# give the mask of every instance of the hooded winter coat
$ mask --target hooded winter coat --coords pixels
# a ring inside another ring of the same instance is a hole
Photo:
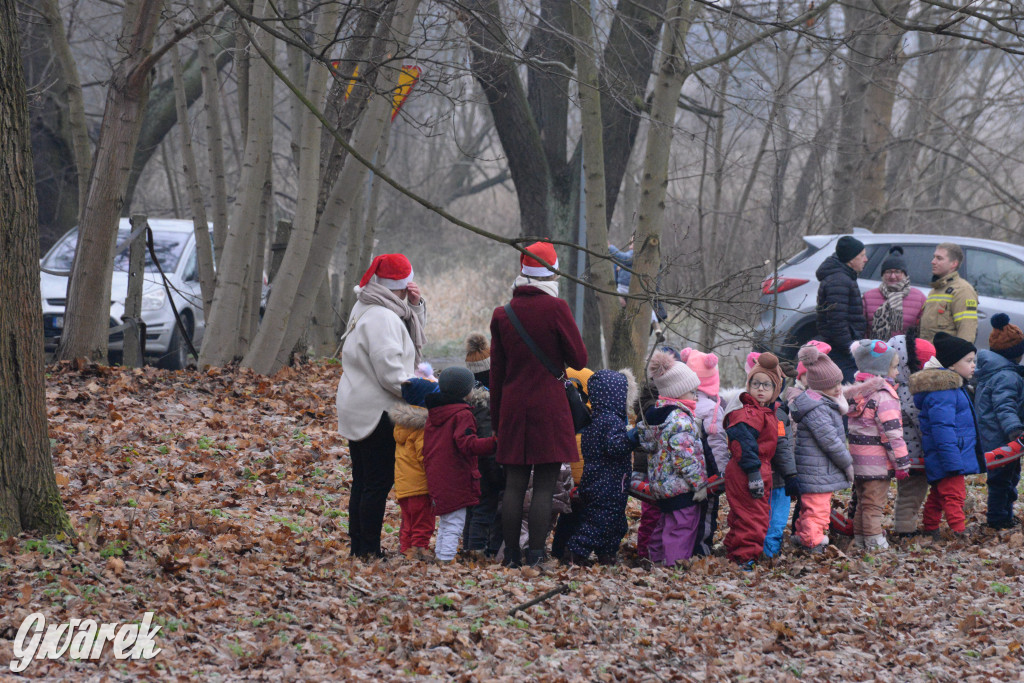
[[[950,476],[978,473],[985,470],[984,458],[977,439],[977,427],[974,405],[959,374],[946,369],[930,368],[926,365],[926,369],[912,375],[910,379],[910,387],[919,415],[925,459],[925,473],[930,484]]]
[[[977,408],[978,424],[978,438],[982,452],[986,452],[1004,445],[1009,442],[1009,434],[1022,431],[1024,425],[1019,414],[1024,404],[1024,367],[1009,360],[998,354],[988,350],[979,350],[977,356],[975,403]]]
[[[727,436],[724,425],[725,407],[725,402],[721,396],[711,396],[698,390],[694,416],[700,421],[706,441],[712,452],[719,472],[724,472],[730,456]]]
[[[401,402],[389,409],[389,415],[394,423],[394,437],[396,442],[395,461],[395,489],[396,499],[401,500],[409,497],[428,494],[427,479],[423,464],[424,430],[428,413],[427,409]]]
[[[476,434],[476,424],[470,406],[462,400],[435,393],[427,396],[428,415],[424,433],[423,459],[429,491],[435,514],[439,516],[478,504],[480,495],[480,473],[478,467],[478,458],[493,453],[495,449],[495,437],[479,438]]]
[[[549,373],[521,338],[501,306],[494,310],[491,322],[491,421],[498,443],[496,462],[503,465],[528,465],[550,463],[572,463],[579,459],[572,419],[563,383]],[[511,303],[512,309],[536,344],[556,366],[582,368],[587,366],[587,352],[575,322],[565,301],[530,286],[520,286],[514,290]]]
[[[578,526],[569,543],[569,549],[584,556],[592,550],[605,554],[614,554],[628,530],[625,512],[628,495],[629,476],[632,469],[632,451],[635,444],[628,437],[626,415],[631,379],[624,374],[602,369],[591,377],[588,384],[592,410],[592,422],[581,433],[585,464],[579,487],[580,501],[583,505]]]
[[[819,266],[815,274],[820,283],[817,296],[816,318],[818,337],[832,346],[834,352],[847,352],[854,340],[866,337],[866,322],[863,309],[863,301],[857,282],[857,273],[848,265],[839,261],[836,255],[831,255]]]
[[[798,426],[796,435],[795,458],[801,493],[828,493],[851,487],[844,472],[853,462],[845,441],[845,434],[840,406],[836,400],[814,390],[807,390],[791,396],[789,403],[792,417]]]
[[[844,387],[844,394],[850,404],[848,415],[848,441],[857,481],[889,479],[895,470],[909,470],[910,461],[903,435],[899,398],[894,384],[879,376],[857,373],[858,383]]]
[[[692,505],[692,494],[707,484],[707,469],[699,424],[695,419],[691,410],[680,402],[672,399],[659,398],[656,404],[645,413],[647,425],[643,430],[640,440],[641,446],[648,451],[648,478],[652,495],[657,499],[658,506],[664,510],[673,510]]]
[[[910,460],[910,469],[920,474],[924,469],[924,453],[919,422],[919,412],[914,402],[909,386],[909,380],[911,375],[905,335],[898,335],[889,340],[888,345],[896,349],[898,358],[898,374],[896,378],[896,390],[900,401],[904,440]]]

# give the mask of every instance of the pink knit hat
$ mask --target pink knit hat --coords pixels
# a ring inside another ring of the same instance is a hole
[[[819,340],[811,340],[807,342],[807,344],[816,348],[823,354],[829,354],[832,350],[831,345]],[[798,362],[797,369],[797,379],[801,378],[807,372],[807,368],[802,362]]]
[[[648,367],[648,376],[654,383],[660,395],[669,398],[679,398],[697,389],[700,384],[700,378],[684,363],[679,363],[669,352],[658,350],[653,353],[650,359]]]
[[[718,396],[720,389],[720,378],[718,366],[718,357],[713,353],[704,353],[688,347],[680,351],[681,360],[687,364],[697,375],[700,380],[699,390],[709,396]]]
[[[798,357],[801,363],[805,364],[806,370],[805,382],[809,388],[818,391],[827,391],[843,382],[843,373],[834,362],[830,359],[828,355],[815,345],[807,344],[799,350]]]

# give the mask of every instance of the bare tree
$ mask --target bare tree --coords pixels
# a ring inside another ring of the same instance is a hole
[[[0,0],[0,172],[5,180],[0,189],[0,240],[4,245],[4,254],[0,261],[0,376],[0,390],[4,397],[0,404],[0,536],[9,537],[26,530],[37,530],[44,533],[73,532],[58,491],[50,453],[44,393],[43,344],[40,291],[37,284],[38,250],[36,218],[37,214],[28,111],[14,0]]]

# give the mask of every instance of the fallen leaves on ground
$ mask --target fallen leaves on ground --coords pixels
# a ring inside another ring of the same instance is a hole
[[[334,399],[340,368],[330,363],[287,368],[271,379],[238,370],[167,372],[150,368],[130,370],[64,364],[49,368],[47,398],[56,475],[79,539],[71,540],[25,536],[0,541],[0,668],[12,659],[14,635],[27,614],[39,611],[54,625],[76,618],[127,624],[153,610],[161,653],[151,661],[117,661],[108,646],[100,661],[34,660],[24,675],[54,679],[85,678],[387,680],[410,677],[474,681],[539,679],[557,681],[776,679],[918,680],[1016,679],[1024,661],[1023,534],[1011,531],[995,534],[981,530],[982,509],[969,511],[969,541],[938,545],[922,542],[875,556],[849,555],[835,546],[818,558],[787,551],[780,560],[744,573],[720,556],[696,560],[684,571],[633,566],[525,572],[469,561],[443,566],[397,560],[399,506],[389,500],[384,545],[394,558],[384,564],[354,562],[347,557],[347,493],[351,477],[346,445],[336,432]],[[566,591],[511,615],[513,608],[562,585]],[[636,509],[631,509],[628,546],[635,542]]]

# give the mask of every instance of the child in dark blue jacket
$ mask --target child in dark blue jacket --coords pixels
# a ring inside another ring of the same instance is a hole
[[[581,432],[581,445],[584,461],[584,470],[578,487],[581,509],[579,522],[568,543],[569,561],[574,564],[586,564],[592,551],[601,564],[614,564],[621,541],[628,531],[625,513],[632,462],[632,452],[637,444],[636,429],[628,430],[627,407],[635,397],[635,383],[627,371],[600,370],[591,377],[588,383],[588,393],[592,408],[592,422]]]
[[[982,453],[991,451],[1019,438],[1024,432],[1024,423],[1020,415],[1024,400],[1024,369],[1020,364],[1024,351],[1024,333],[1018,326],[1010,324],[1009,317],[1003,312],[991,317],[993,329],[989,338],[989,350],[978,351],[976,402],[978,417],[978,436]],[[987,479],[988,487],[987,525],[992,528],[1005,529],[1018,525],[1013,513],[1021,471],[1020,459],[989,471]]]
[[[974,374],[976,350],[972,343],[939,331],[933,339],[937,355],[925,364],[924,369],[910,376],[909,385],[915,404],[918,408],[926,475],[930,488],[924,507],[922,528],[925,533],[937,537],[943,513],[952,532],[958,535],[965,532],[965,517],[963,506],[966,498],[965,475],[985,471],[984,459],[977,440],[977,424],[973,402],[964,385]]]

